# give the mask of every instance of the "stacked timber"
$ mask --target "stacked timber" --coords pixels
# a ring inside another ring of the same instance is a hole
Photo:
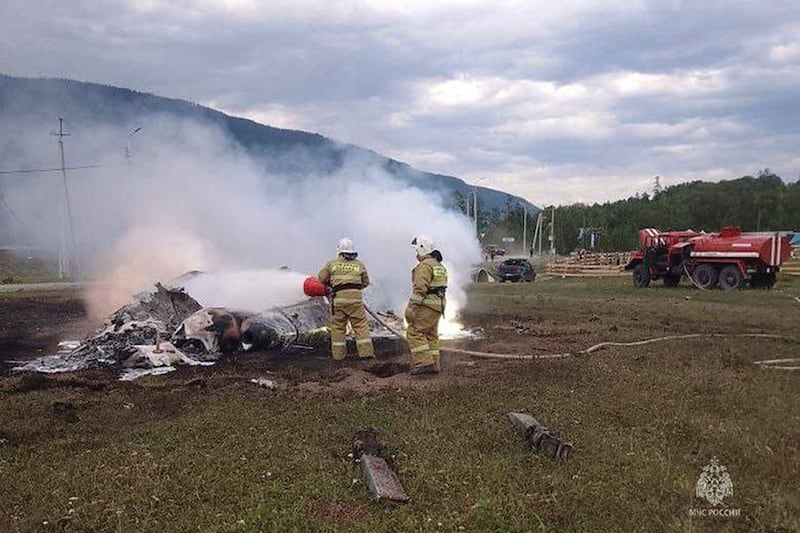
[[[546,271],[548,275],[562,277],[609,277],[625,275],[624,266],[629,261],[630,253],[599,253],[577,252],[565,260],[557,260],[546,265]]]
[[[563,262],[557,263],[549,263],[546,268],[547,274],[552,276],[565,277],[613,277],[627,274],[624,270],[624,266],[616,266],[616,267],[601,265],[585,265]]]
[[[580,250],[575,252],[568,258],[568,262],[585,265],[604,266],[623,266],[630,261],[631,252],[591,252]]]
[[[800,258],[796,259],[791,259],[783,264],[781,267],[781,272],[786,275],[796,276],[800,276]]]

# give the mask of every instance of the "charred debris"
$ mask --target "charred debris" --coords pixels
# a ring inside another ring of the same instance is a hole
[[[132,302],[112,313],[101,328],[84,340],[61,342],[58,353],[19,363],[14,370],[50,373],[65,372],[102,368],[119,371],[123,380],[134,379],[142,375],[166,373],[175,369],[176,365],[211,365],[222,357],[249,351],[281,352],[288,356],[327,349],[330,337],[327,325],[330,314],[328,300],[322,297],[308,298],[291,305],[271,308],[261,311],[235,310],[219,307],[204,307],[180,286],[156,284],[153,290],[137,294]],[[390,344],[395,352],[398,339],[384,326],[387,322],[401,327],[402,321],[391,313],[380,313],[382,324],[374,320],[371,325],[373,336],[382,341],[375,346]]]

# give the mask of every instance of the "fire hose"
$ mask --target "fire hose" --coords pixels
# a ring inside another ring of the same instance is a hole
[[[537,360],[565,358],[583,354],[590,354],[608,347],[624,347],[641,346],[664,341],[690,339],[708,337],[733,337],[762,338],[800,342],[800,339],[781,335],[769,334],[726,334],[712,333],[710,334],[687,334],[661,337],[626,343],[609,341],[600,343],[579,351],[553,354],[540,354],[536,355],[492,353],[445,347],[441,347],[439,350],[454,353],[458,353],[477,358],[515,360]],[[786,359],[764,360],[753,362],[762,368],[793,370],[800,370],[800,358],[790,358]],[[368,313],[381,325],[401,339],[406,340],[404,335],[381,319],[379,315],[365,306]],[[794,363],[799,362],[799,366],[784,366],[783,363]]]
[[[624,347],[641,346],[664,341],[690,339],[708,337],[735,337],[762,338],[800,342],[800,339],[781,335],[769,334],[723,334],[713,333],[711,334],[690,334],[661,337],[626,343],[609,341],[600,343],[579,351],[554,354],[540,354],[536,355],[520,354],[508,354],[484,352],[445,347],[441,347],[439,350],[454,353],[458,353],[477,358],[515,360],[537,360],[565,358],[583,354],[590,354],[608,347]],[[800,358],[781,359],[756,361],[753,363],[761,368],[791,370],[800,370]],[[402,340],[407,338],[400,332],[381,319],[379,315],[366,306],[366,310],[377,322]],[[798,366],[785,366],[784,363],[798,363]]]
[[[383,320],[381,318],[378,314],[371,310],[368,306],[364,305],[365,310],[382,326],[401,339],[406,341],[406,338],[404,334],[400,332],[396,329],[391,326]]]
[[[694,287],[700,290],[707,290],[706,288],[697,283],[693,276],[689,273],[688,268],[685,262],[683,264],[685,274],[689,280]]]
[[[587,355],[608,347],[625,347],[640,346],[665,341],[711,337],[737,337],[764,338],[800,342],[797,338],[780,335],[768,334],[726,334],[712,333],[710,334],[692,334],[668,336],[655,338],[632,342],[603,342],[584,349],[573,352],[550,354],[509,354],[493,353],[442,347],[441,350],[453,353],[458,353],[477,358],[511,360],[537,360],[566,358],[583,354]],[[756,361],[753,363],[762,368],[769,368],[795,370],[800,369],[800,366],[773,366],[778,363],[800,362],[800,357],[791,359],[784,359]]]

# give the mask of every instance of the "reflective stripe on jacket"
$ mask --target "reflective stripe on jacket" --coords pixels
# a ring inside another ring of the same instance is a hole
[[[334,300],[337,303],[362,302],[361,290],[352,288],[336,291],[337,287],[348,285],[360,285],[362,289],[367,287],[370,283],[368,274],[365,265],[357,259],[347,259],[341,256],[328,262],[318,274],[318,278],[320,282],[333,288],[336,293]]]

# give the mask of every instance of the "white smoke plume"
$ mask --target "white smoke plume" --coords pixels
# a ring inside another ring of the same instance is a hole
[[[401,184],[368,160],[349,159],[337,172],[291,179],[271,172],[262,161],[250,158],[226,135],[214,127],[168,116],[141,117],[145,129],[130,138],[130,129],[98,124],[72,131],[67,143],[67,164],[99,163],[105,167],[71,172],[68,177],[77,245],[86,274],[105,283],[88,292],[92,314],[101,317],[129,300],[131,294],[192,270],[214,271],[217,275],[193,282],[190,292],[195,290],[204,304],[253,309],[283,304],[301,291],[302,276],[281,276],[278,283],[273,270],[283,266],[298,274],[316,274],[325,262],[336,255],[336,243],[343,236],[351,237],[375,284],[369,293],[378,307],[402,312],[410,290],[410,271],[416,262],[410,240],[421,233],[434,238],[451,274],[448,315],[452,316],[465,302],[465,288],[472,265],[480,260],[479,246],[466,217],[445,207],[437,195]],[[56,252],[64,222],[62,178],[57,173],[16,180],[4,189],[6,200],[15,210],[30,238]],[[53,158],[41,162],[42,142],[37,138],[29,147],[22,141],[18,165],[52,165]],[[128,168],[121,154],[126,143],[130,144],[132,165]],[[57,155],[53,137],[47,137],[50,154]],[[281,157],[309,157],[298,151]]]

